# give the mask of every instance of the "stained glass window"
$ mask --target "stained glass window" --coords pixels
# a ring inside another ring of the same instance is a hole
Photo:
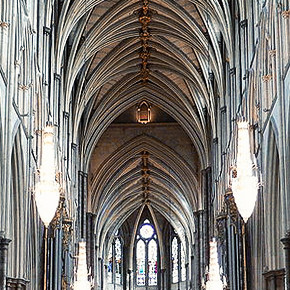
[[[109,248],[108,258],[107,273],[107,281],[110,283],[114,282],[113,281],[113,277],[112,272],[113,274],[113,244],[111,244]]]
[[[186,279],[186,266],[185,257],[185,253],[184,248],[182,243],[181,246],[181,281],[185,281]]]
[[[146,275],[146,250],[145,243],[143,240],[139,240],[137,244],[136,256],[137,260],[137,284],[138,286],[142,286],[145,285]]]
[[[122,284],[122,254],[123,256],[122,249],[122,244],[121,239],[117,236],[115,236],[111,245],[108,252],[107,276],[107,278],[108,283]]]
[[[147,224],[146,224],[142,226],[140,230],[140,235],[145,239],[150,239],[152,236],[154,232],[154,231],[151,225]]]
[[[121,270],[122,264],[122,247],[121,242],[119,238],[115,239],[115,283],[117,284],[121,284],[121,280],[122,268]]]
[[[137,240],[136,245],[136,282],[137,286],[152,286],[157,285],[158,273],[158,250],[157,237],[155,233],[155,229],[147,218],[143,223],[138,232],[136,239]]]
[[[172,283],[178,283],[186,280],[186,257],[184,248],[178,236],[175,234],[172,240],[171,246],[172,260]]]
[[[174,237],[172,241],[172,281],[173,283],[177,283],[179,280],[179,269],[178,255],[179,257],[178,248],[178,242],[176,237]]]
[[[157,244],[155,240],[153,239],[149,242],[148,247],[148,277],[149,281],[148,282],[149,286],[153,285],[157,285]]]

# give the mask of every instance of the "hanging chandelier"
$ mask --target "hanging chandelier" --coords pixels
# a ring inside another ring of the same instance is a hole
[[[92,287],[92,281],[91,283],[88,279],[89,274],[87,269],[86,254],[86,242],[79,242],[79,248],[78,263],[76,275],[76,280],[73,288],[76,290],[90,290]]]
[[[220,268],[218,263],[218,259],[217,244],[215,240],[215,238],[213,238],[213,239],[210,243],[210,260],[208,276],[208,280],[205,285],[205,290],[223,290],[226,285],[225,280],[225,276],[224,278],[224,282],[222,282],[220,274]]]
[[[253,212],[257,196],[258,188],[258,180],[253,171],[253,166],[252,157],[250,150],[249,127],[248,122],[244,121],[237,122],[238,130],[238,139],[237,162],[237,168],[236,166],[237,175],[232,181],[232,188],[234,197],[239,211],[245,222],[246,222]]]
[[[57,208],[59,203],[59,196],[60,196],[58,184],[55,179],[55,149],[53,129],[52,125],[47,125],[44,130],[43,135],[42,152],[42,156],[40,170],[40,178],[39,182],[35,185],[35,198],[37,206],[38,211],[41,219],[46,227],[48,227],[55,214]]]

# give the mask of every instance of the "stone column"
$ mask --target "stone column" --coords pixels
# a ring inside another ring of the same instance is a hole
[[[189,276],[189,263],[186,263],[185,268],[186,266],[186,290],[190,289],[189,288],[189,282],[188,284]]]
[[[282,244],[283,242],[285,253],[285,263],[286,281],[286,290],[290,290],[290,230],[288,230],[285,237],[281,239]]]
[[[197,286],[197,290],[201,288],[201,277],[203,276],[205,267],[204,252],[204,239],[205,235],[204,232],[205,229],[203,223],[204,216],[204,212],[205,211],[201,210],[197,212],[197,224],[198,228],[196,234],[196,239],[194,247],[195,251],[194,250],[195,256],[191,256],[191,265],[192,271],[191,275],[192,289]],[[195,263],[194,265],[194,261],[195,259]]]
[[[191,274],[190,281],[189,289],[195,289],[195,286],[196,288],[197,289],[201,289],[201,287],[199,287],[200,276],[199,274],[200,272],[200,264],[195,265],[194,255],[193,254],[190,258],[191,266],[191,271],[190,276]],[[199,272],[196,275],[195,273],[195,269]],[[197,277],[195,280],[194,278],[195,274]],[[196,286],[197,285],[197,288]]]
[[[130,269],[129,268],[127,272],[128,276],[128,289],[130,290],[134,288],[132,288],[133,286],[133,280],[132,282],[133,278],[132,280],[133,276],[132,278],[133,274],[133,271]]]
[[[104,270],[104,260],[101,258],[99,258],[99,262],[100,276],[100,280],[101,290],[104,289],[104,273],[105,275]]]
[[[160,278],[161,282],[160,285],[160,289],[164,290],[165,289],[167,288],[165,286],[166,282],[166,274],[165,276],[166,272],[166,269],[161,269],[160,272],[160,276],[161,280]]]
[[[80,238],[85,239],[86,235],[86,214],[87,206],[86,208],[87,198],[87,181],[88,175],[82,171],[79,171],[78,182],[78,204],[79,202],[78,208],[78,212],[79,218],[78,216],[79,222],[79,234]]]
[[[7,266],[7,260],[8,246],[11,241],[10,239],[6,238],[5,238],[3,233],[0,233],[0,289],[6,289],[6,284]]]
[[[60,122],[61,124],[60,119],[59,110],[61,103],[59,100],[61,100],[61,75],[55,73],[54,76],[54,99],[53,114],[54,125],[57,126],[58,130],[58,135],[60,138],[60,127],[61,129]]]
[[[95,274],[95,270],[94,272],[95,267],[94,263],[95,251],[95,246],[94,231],[94,227],[95,221],[94,223],[95,215],[91,213],[86,213],[86,222],[87,226],[86,229],[86,233],[87,253],[87,258],[88,266],[91,270],[91,274],[94,279]]]

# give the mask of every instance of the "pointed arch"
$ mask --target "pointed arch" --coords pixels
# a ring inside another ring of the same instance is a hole
[[[274,230],[271,232],[267,232],[266,247],[267,256],[268,260],[268,266],[270,270],[275,270],[283,268],[283,254],[282,245],[280,241],[284,234],[282,226],[283,222],[281,222],[283,219],[282,207],[281,203],[282,203],[280,172],[280,157],[277,140],[277,136],[275,133],[274,124],[272,120],[269,126],[269,132],[267,154],[266,153],[267,158],[266,163],[267,165],[265,181],[266,181],[265,192],[265,218],[266,228],[271,228]]]

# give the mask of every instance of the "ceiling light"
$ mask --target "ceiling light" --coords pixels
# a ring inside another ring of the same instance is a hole
[[[237,122],[238,128],[238,140],[237,163],[237,177],[232,179],[232,188],[236,203],[239,211],[245,222],[246,222],[253,212],[257,196],[258,185],[258,181],[257,177],[253,173],[253,167],[252,156],[250,151],[249,128],[248,123],[244,121]]]
[[[92,288],[92,284],[88,279],[89,274],[87,269],[86,254],[86,242],[79,242],[79,248],[78,263],[76,275],[76,280],[73,288],[76,290],[89,290]]]
[[[213,239],[210,243],[210,260],[208,276],[208,280],[205,285],[205,289],[208,290],[223,290],[225,285],[224,284],[221,279],[220,272],[220,268],[218,263],[218,259],[217,244],[214,238]]]
[[[44,130],[43,134],[42,155],[42,160],[40,168],[40,178],[39,182],[35,185],[35,198],[39,214],[41,219],[47,228],[54,216],[59,203],[59,196],[60,196],[58,184],[55,179],[55,149],[53,129],[52,125],[48,125]]]

